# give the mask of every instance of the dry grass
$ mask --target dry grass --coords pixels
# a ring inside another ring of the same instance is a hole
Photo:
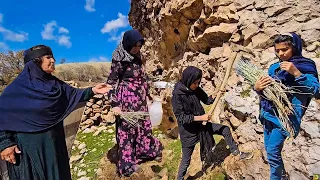
[[[275,80],[272,80],[271,84],[266,88],[262,91],[262,97],[266,99],[272,101],[274,105],[277,112],[276,113],[280,122],[285,130],[290,133],[290,136],[293,137],[294,135],[294,131],[291,120],[289,119],[289,115],[294,113],[294,109],[292,105],[287,96],[287,93],[299,93],[293,91],[295,90],[291,89],[290,89],[279,82]],[[257,80],[261,77],[264,76],[269,76],[262,69],[250,62],[250,60],[245,58],[242,58],[237,64],[236,68],[238,76],[239,75],[240,75],[246,79],[251,85],[254,85]]]
[[[73,80],[76,81],[97,82],[104,80],[109,75],[111,63],[107,62],[90,62],[88,63],[72,63],[57,65],[56,68],[54,75],[60,79],[65,81],[69,81]]]
[[[131,126],[135,127],[139,126],[139,120],[141,121],[145,120],[146,117],[150,115],[149,114],[148,112],[121,112],[120,116],[128,122]]]

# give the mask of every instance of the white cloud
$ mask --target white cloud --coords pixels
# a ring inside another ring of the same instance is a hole
[[[44,28],[41,33],[42,39],[47,40],[52,40],[56,41],[59,45],[64,46],[68,48],[69,48],[73,45],[72,44],[70,40],[70,36],[66,35],[70,32],[69,31],[68,29],[64,27],[60,27],[57,23],[56,21],[52,21],[48,23],[44,25],[43,24]],[[54,32],[56,31],[54,30],[58,30],[58,34]]]
[[[63,27],[60,27],[59,30],[59,34],[64,34],[62,33],[68,34],[69,32],[69,30]]]
[[[119,35],[113,35],[107,40],[110,41],[117,41],[115,42],[120,43],[125,32],[123,32]]]
[[[4,14],[0,13],[0,23],[4,22],[3,21],[3,15]]]
[[[5,51],[9,49],[9,47],[7,46],[8,45],[3,42],[0,42],[0,50],[4,50]]]
[[[56,38],[53,34],[54,31],[57,26],[57,22],[56,21],[52,21],[50,22],[45,25],[44,24],[44,29],[41,33],[42,38],[45,40],[54,40]]]
[[[101,30],[101,32],[102,34],[109,33],[112,31],[118,32],[116,31],[120,28],[124,28],[128,26],[129,25],[128,18],[128,17],[120,13],[118,13],[118,17],[117,19],[106,22],[104,26]]]
[[[92,12],[96,11],[94,7],[95,3],[95,0],[86,0],[86,3],[84,7],[86,11],[91,12]]]
[[[88,61],[91,62],[107,62],[110,60],[108,58],[103,56],[99,56],[98,58],[92,58]]]
[[[62,35],[58,37],[58,41],[59,45],[65,46],[65,47],[69,48],[73,45],[72,44],[70,40],[70,37],[65,35]]]
[[[20,31],[19,33],[14,32],[1,26],[0,27],[0,33],[3,34],[4,40],[6,40],[16,42],[23,42],[27,40],[28,40],[28,33]]]
[[[23,42],[27,40],[28,40],[28,33],[21,31],[17,32],[13,32],[13,31],[8,29],[4,27],[0,24],[0,34],[4,35],[3,36],[3,39],[8,41],[19,42]],[[0,23],[4,22],[3,21],[3,15],[4,14],[0,13]],[[2,46],[3,47],[5,47],[3,43]]]

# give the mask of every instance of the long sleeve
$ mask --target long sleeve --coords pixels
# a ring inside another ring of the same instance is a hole
[[[319,87],[320,89],[319,83],[317,79],[314,75],[310,74],[302,74],[302,75],[296,78],[295,79],[295,83],[299,86],[304,86],[302,87],[297,88],[305,93],[312,93],[312,96],[319,94]]]
[[[112,107],[116,107],[120,105],[120,102],[117,101],[116,94],[119,78],[120,77],[122,77],[122,75],[124,72],[122,63],[119,61],[115,61],[113,60],[111,67],[110,73],[107,80],[107,84],[111,85],[113,88],[113,89],[109,91],[108,96],[110,100],[111,104]]]
[[[215,98],[212,98],[212,96],[208,96],[207,94],[202,88],[198,87],[196,90],[196,95],[200,101],[202,101],[204,104],[209,105],[213,103]]]
[[[173,111],[178,121],[182,124],[189,124],[193,122],[194,120],[194,115],[192,114],[185,114],[179,95],[173,95],[172,99],[172,103]]]
[[[84,91],[80,101],[81,102],[87,101],[91,99],[94,95],[93,90],[92,92],[92,87],[88,87],[90,88],[86,88]]]
[[[1,152],[5,149],[12,146],[16,145],[15,141],[14,143],[12,139],[12,134],[5,131],[0,131],[0,152]]]

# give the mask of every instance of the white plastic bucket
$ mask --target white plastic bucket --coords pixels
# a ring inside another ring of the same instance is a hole
[[[161,124],[163,112],[162,107],[162,103],[161,99],[157,98],[156,97],[154,101],[149,107],[149,114],[151,122],[151,123],[153,127],[158,126]]]

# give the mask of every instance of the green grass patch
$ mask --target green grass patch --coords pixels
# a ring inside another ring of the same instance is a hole
[[[107,128],[113,130],[113,132],[103,132],[103,131],[98,135],[93,137],[93,133],[79,133],[76,138],[76,140],[80,141],[80,143],[86,143],[87,155],[83,156],[82,160],[73,163],[72,166],[71,173],[72,171],[72,179],[78,179],[77,175],[79,171],[86,171],[87,173],[86,177],[89,177],[93,179],[96,178],[96,170],[98,169],[100,161],[107,151],[115,145],[116,144],[112,141],[115,137],[114,126],[111,126]],[[72,150],[72,155],[78,155],[80,151],[76,145],[76,149]],[[77,167],[77,171],[74,171],[75,167]]]
[[[181,150],[182,148],[180,140],[175,140],[171,142],[170,142],[168,146],[166,148],[172,152],[168,155],[168,156],[164,164],[164,168],[165,166],[168,170],[168,178],[171,179],[175,179],[176,175],[177,171],[178,173],[179,164],[181,160]]]
[[[241,92],[240,91],[240,96],[243,98],[249,97],[250,95],[251,88],[250,87],[246,89]]]
[[[209,177],[207,177],[207,179],[214,180],[226,180],[227,178],[225,174],[219,171],[212,171],[214,172],[210,173]]]

